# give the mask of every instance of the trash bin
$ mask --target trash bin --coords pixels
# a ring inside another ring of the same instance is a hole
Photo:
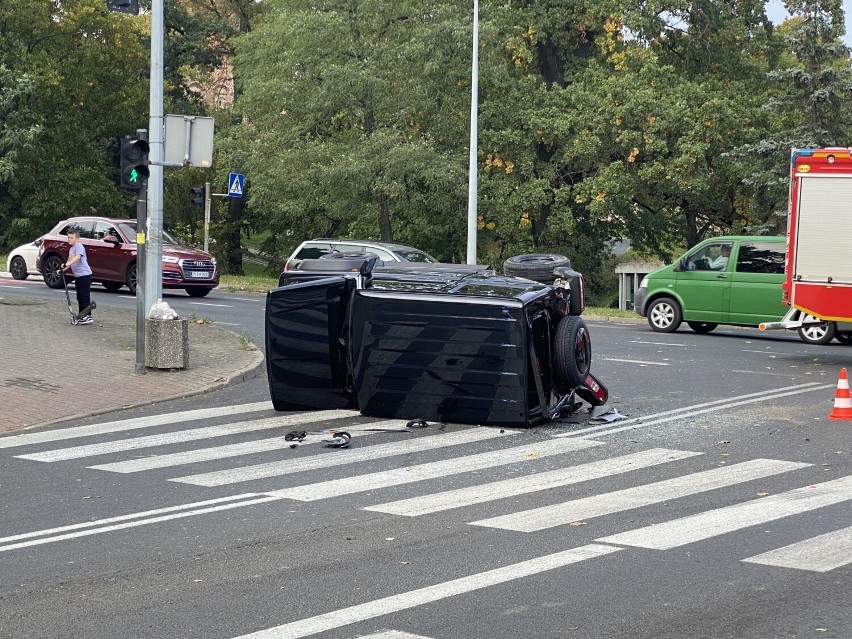
[[[145,324],[145,367],[159,369],[184,369],[188,367],[189,360],[188,329],[189,323],[187,319],[183,318],[163,320],[148,318]]]

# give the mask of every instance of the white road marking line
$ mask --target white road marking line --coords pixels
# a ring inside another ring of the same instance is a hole
[[[489,468],[518,463],[553,455],[566,453],[600,445],[602,443],[585,440],[552,439],[536,444],[531,444],[444,460],[367,474],[264,492],[266,494],[301,501],[311,501],[426,480]]]
[[[257,493],[247,493],[226,497],[207,500],[151,510],[138,512],[75,524],[68,525],[0,538],[0,546],[19,540],[51,535],[84,528],[99,527],[118,522],[148,517],[154,515],[159,515],[178,511],[194,509],[207,506],[257,497]]]
[[[516,478],[384,503],[364,508],[364,510],[381,512],[411,517],[463,507],[573,484],[701,455],[703,453],[656,448],[640,452]]]
[[[298,639],[363,621],[416,607],[448,598],[534,575],[616,552],[623,549],[595,544],[588,545],[544,556],[456,579],[318,615],[238,637],[233,639]]]
[[[305,424],[306,416],[295,414],[248,421],[237,422],[214,426],[106,442],[58,449],[16,456],[18,458],[44,462],[53,462],[139,449],[257,431]],[[312,420],[317,422],[361,416],[357,412],[349,410],[330,410],[310,413]]]
[[[611,358],[601,357],[602,360],[607,361],[638,364],[643,365],[650,365],[669,366],[672,364],[666,363],[657,362],[638,360],[622,359],[616,358]]]
[[[662,550],[670,549],[767,522],[806,512],[852,499],[852,475],[838,479],[730,506],[720,508],[658,524],[644,527],[598,539],[602,542]]]
[[[733,465],[690,474],[684,476],[533,509],[472,522],[469,524],[523,532],[533,532],[588,519],[672,500],[810,466],[810,464],[763,459],[757,459]]]
[[[789,373],[781,373],[765,371],[753,371],[733,369],[729,372],[740,373],[752,375],[760,375],[777,376],[790,377],[793,376]]]
[[[243,324],[237,323],[231,323],[227,322],[215,321],[216,325],[223,326],[240,326]]]
[[[814,537],[806,540],[741,560],[750,563],[820,572],[827,572],[836,568],[852,563],[852,526],[843,529]]]
[[[355,639],[428,639],[430,638],[405,632],[394,630],[387,630],[372,634],[358,637]]]
[[[281,467],[285,474],[299,471],[294,469],[307,462],[305,469],[340,465],[373,458],[370,452],[378,450],[374,457],[405,453],[459,443],[466,443],[501,436],[497,430],[481,428],[443,435],[429,436],[357,450],[345,449],[330,455],[318,455],[307,458],[290,459],[262,464],[265,469]],[[295,443],[281,437],[277,437],[193,450],[98,465],[89,468],[120,473],[131,473],[149,470],[287,448]],[[376,422],[363,425],[375,428],[403,428],[406,422],[394,420],[385,422]],[[304,444],[319,443],[319,436],[314,436],[313,440],[306,440]],[[236,470],[257,469],[257,465],[235,469]],[[359,432],[352,428],[350,435]]]
[[[358,450],[346,449],[337,451],[332,455],[315,455],[310,457],[272,462],[175,478],[170,481],[208,487],[212,487],[330,467],[410,453],[481,441],[509,435],[519,434],[519,431],[506,430],[503,434],[496,429],[480,428],[466,430],[377,445]]]
[[[687,344],[679,343],[664,343],[652,342],[641,340],[629,340],[630,343],[634,343],[646,345],[674,346],[675,347],[685,347]]]
[[[783,352],[768,350],[759,350],[741,349],[741,352],[758,353],[758,354],[773,355],[784,354]]]
[[[0,288],[21,289],[27,287],[24,285],[0,285]]]
[[[740,398],[729,398],[662,412],[657,414],[620,421],[616,424],[608,424],[580,429],[559,435],[554,437],[600,436],[672,421],[749,404],[761,402],[802,393],[834,388],[834,385],[823,385],[816,382],[740,396]],[[710,408],[695,410],[705,406]],[[665,415],[673,415],[670,417],[661,418]]]
[[[142,417],[77,427],[37,432],[26,432],[13,436],[0,438],[0,448],[9,448],[91,436],[196,420],[234,415],[241,415],[253,412],[274,409],[270,401],[263,401],[249,404],[200,409]]]
[[[234,308],[234,306],[232,305],[220,304],[213,303],[195,302],[189,302],[189,304],[194,305],[201,305],[215,307]]]
[[[235,300],[253,302],[266,302],[265,297],[260,299],[248,298],[228,297],[229,300]]]

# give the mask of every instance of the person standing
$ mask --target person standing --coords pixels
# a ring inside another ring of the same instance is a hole
[[[79,231],[72,229],[67,232],[68,241],[70,245],[68,261],[63,265],[63,276],[70,269],[75,278],[75,287],[79,314],[91,304],[91,291],[92,271],[88,264],[85,246],[79,242],[80,236]],[[94,321],[92,315],[89,313],[78,320],[78,324],[90,324]]]

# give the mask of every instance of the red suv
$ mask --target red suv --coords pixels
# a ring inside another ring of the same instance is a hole
[[[48,288],[62,288],[61,266],[67,260],[69,249],[67,234],[71,228],[79,232],[81,242],[86,248],[88,262],[93,273],[92,280],[101,283],[109,291],[116,291],[125,285],[135,294],[137,282],[136,267],[136,221],[132,220],[97,217],[75,217],[61,222],[49,233],[45,235],[39,249],[36,266],[43,276]],[[183,288],[191,297],[204,297],[219,284],[219,274],[215,258],[206,252],[178,245],[176,241],[164,231],[163,235],[162,260],[163,289]]]

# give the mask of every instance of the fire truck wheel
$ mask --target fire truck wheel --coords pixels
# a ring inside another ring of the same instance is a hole
[[[840,343],[844,345],[852,345],[852,333],[848,332],[842,332],[838,331],[835,336],[835,339]]]
[[[667,297],[662,297],[654,300],[649,306],[647,312],[647,317],[649,325],[654,331],[659,332],[668,333],[676,331],[679,327],[682,321],[682,313],[678,302],[671,298]]]
[[[712,332],[718,325],[717,323],[699,322],[687,322],[688,326],[695,332],[701,334],[706,334]]]
[[[803,327],[797,330],[801,340],[807,344],[820,345],[825,345],[832,341],[836,334],[836,322],[827,322],[823,325]],[[806,321],[817,319],[807,314],[803,319]]]

